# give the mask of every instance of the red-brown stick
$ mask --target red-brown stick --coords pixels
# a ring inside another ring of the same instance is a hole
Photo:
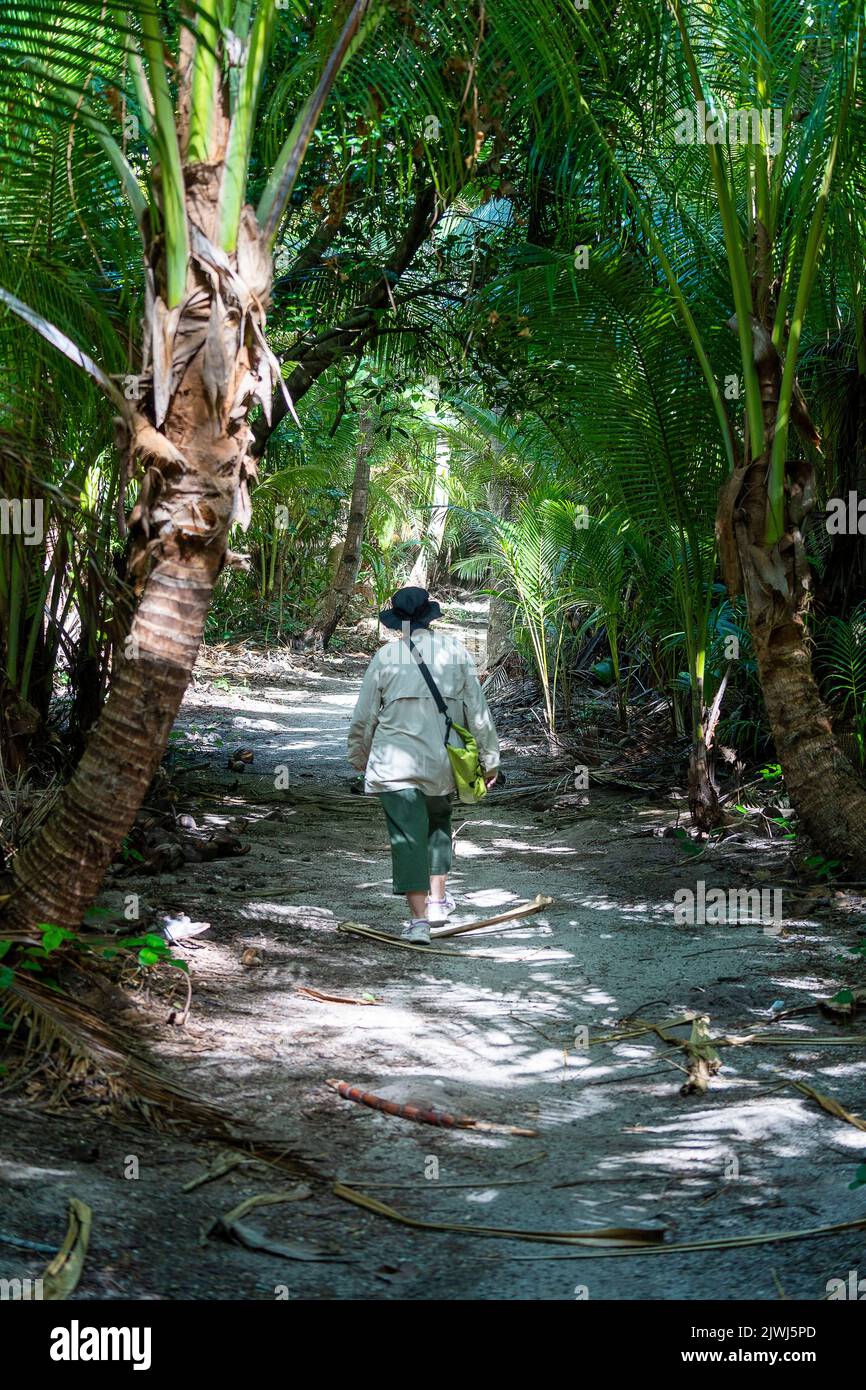
[[[536,1131],[475,1120],[471,1117],[457,1116],[448,1112],[426,1109],[410,1104],[403,1105],[331,1077],[326,1083],[337,1091],[341,1097],[396,1117],[437,1126],[483,1130],[487,1132],[497,1132],[520,1136],[535,1137]]]

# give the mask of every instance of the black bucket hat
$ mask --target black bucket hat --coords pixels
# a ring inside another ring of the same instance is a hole
[[[427,589],[411,586],[400,589],[391,598],[391,606],[380,613],[380,620],[387,628],[400,631],[404,623],[408,623],[410,632],[418,628],[427,628],[431,622],[441,617],[441,609],[438,603],[430,598]]]

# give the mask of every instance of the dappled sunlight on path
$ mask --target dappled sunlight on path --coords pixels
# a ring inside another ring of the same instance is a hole
[[[813,922],[774,937],[755,926],[677,926],[671,913],[674,889],[695,875],[670,839],[643,838],[610,797],[591,792],[587,816],[556,824],[501,793],[455,815],[454,922],[476,921],[547,893],[555,903],[536,917],[433,943],[441,951],[414,951],[337,931],[347,919],[397,935],[404,908],[391,894],[388,846],[374,799],[352,795],[343,742],[358,680],[304,671],[294,688],[190,695],[185,725],[255,751],[250,773],[224,776],[224,813],[210,801],[204,820],[244,813],[251,852],[240,861],[203,865],[182,885],[183,907],[215,924],[195,955],[196,1024],[202,1041],[191,1068],[201,1090],[322,1161],[327,1170],[420,1218],[551,1229],[627,1222],[665,1229],[674,1242],[852,1220],[862,1205],[846,1186],[866,1138],[780,1082],[801,1074],[823,1090],[841,1086],[850,1106],[865,1067],[859,1056],[809,1043],[825,1030],[811,1014],[772,1024],[771,1002],[808,1003],[825,985],[833,954]],[[791,1297],[812,1298],[854,1258],[857,1239],[843,1237],[642,1262],[606,1255],[592,1266],[591,1297],[776,1297],[771,1265]],[[347,1222],[377,1263],[410,1264],[400,1297],[563,1297],[569,1276],[555,1254],[524,1260],[531,1247],[502,1241],[493,1260],[485,1242],[407,1230],[355,1210]],[[713,1036],[787,1030],[791,1047],[723,1046],[723,1067],[704,1096],[682,1096],[689,1025],[675,1021],[708,1013]],[[335,1075],[385,1098],[535,1131],[535,1138],[430,1128],[340,1100],[324,1083]],[[651,1032],[610,1042],[596,1041],[643,1018],[665,1025],[666,1041]],[[358,1296],[363,1275],[350,1268],[329,1274],[335,1297]],[[326,1202],[315,1217],[345,1240],[346,1212]],[[294,1284],[314,1293],[316,1270],[299,1269]],[[289,788],[275,790],[274,768],[289,766]]]

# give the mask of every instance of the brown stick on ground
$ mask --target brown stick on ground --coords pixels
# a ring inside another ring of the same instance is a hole
[[[553,898],[538,894],[531,904],[525,904],[493,917],[478,922],[458,926],[446,927],[431,931],[431,938],[439,938],[452,936],[469,932],[508,921],[515,920],[533,915],[550,906],[553,902]]]
[[[336,995],[320,991],[312,987],[302,986],[295,986],[295,992],[311,999],[323,1002],[330,1002],[347,1005],[370,1006],[379,1002],[374,998],[364,999]]]
[[[341,1097],[393,1116],[442,1127],[468,1129],[485,1132],[501,1133],[521,1137],[536,1137],[537,1131],[528,1129],[480,1121],[469,1117],[454,1115],[448,1112],[422,1108],[411,1104],[403,1105],[333,1078],[328,1078],[326,1084],[338,1091]]]

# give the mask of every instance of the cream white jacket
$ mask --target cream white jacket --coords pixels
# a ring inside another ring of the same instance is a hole
[[[403,637],[386,642],[373,658],[365,674],[348,733],[348,758],[353,767],[365,773],[365,790],[368,794],[415,787],[429,795],[447,795],[456,789],[444,743],[445,722]],[[498,767],[500,758],[497,733],[470,654],[460,642],[421,628],[411,637],[437,684],[453,721],[469,729],[477,741],[482,766],[489,772]],[[450,741],[459,746],[460,738],[452,732]]]

